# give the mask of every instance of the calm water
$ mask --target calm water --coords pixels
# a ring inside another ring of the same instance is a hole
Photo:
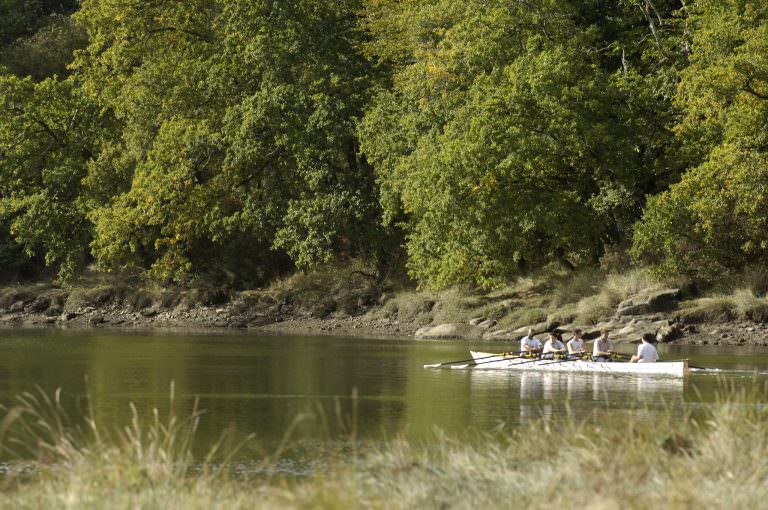
[[[762,384],[768,381],[768,348],[688,347],[661,346],[662,357],[672,360],[688,356],[693,364],[725,369],[718,375],[694,373],[688,379],[646,378],[596,375],[424,369],[422,364],[467,358],[470,346],[484,351],[510,349],[502,344],[324,337],[131,333],[0,330],[0,402],[8,406],[19,393],[40,388],[50,393],[61,387],[68,412],[76,417],[89,402],[96,419],[107,426],[123,426],[130,420],[130,401],[144,414],[155,408],[167,414],[171,383],[175,388],[177,413],[188,414],[196,398],[204,411],[197,446],[206,449],[225,429],[238,434],[255,434],[266,450],[274,447],[294,424],[293,439],[321,444],[353,431],[358,438],[377,440],[400,435],[429,442],[437,428],[456,436],[501,427],[515,427],[529,420],[545,418],[556,420],[569,411],[578,416],[598,416],[602,413],[636,413],[639,420],[652,420],[657,413],[673,413],[712,404],[724,378],[735,385],[750,386],[756,377]]]

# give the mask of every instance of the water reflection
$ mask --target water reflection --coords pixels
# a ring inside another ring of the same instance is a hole
[[[664,407],[684,401],[685,380],[675,378],[643,377],[575,373],[495,371],[470,371],[470,377],[473,400],[480,401],[491,400],[502,391],[508,395],[504,406],[507,411],[503,414],[493,412],[494,407],[489,407],[486,421],[503,420],[507,422],[518,423],[530,420],[569,414],[577,417],[584,411],[589,412],[599,409],[639,409]],[[517,410],[517,415],[512,411]]]
[[[437,428],[453,436],[468,431],[489,430],[498,426],[511,427],[542,418],[555,421],[568,414],[579,419],[614,413],[631,413],[643,420],[715,400],[718,379],[696,374],[687,379],[550,372],[481,371],[441,369],[425,370],[422,364],[467,357],[466,345],[453,342],[426,342],[327,337],[261,337],[242,335],[174,335],[46,331],[4,331],[0,333],[0,403],[9,404],[15,395],[41,387],[49,394],[62,387],[72,416],[82,415],[84,397],[88,394],[96,420],[112,430],[130,422],[130,401],[145,415],[157,407],[162,415],[170,411],[169,390],[172,381],[176,390],[175,411],[182,416],[190,411],[196,398],[205,410],[198,439],[202,449],[209,447],[226,428],[256,434],[267,450],[282,439],[299,415],[310,413],[315,418],[303,421],[294,433],[296,437],[323,442],[354,430],[357,438],[376,440],[402,434],[412,439],[431,440]],[[676,348],[675,353],[664,352],[665,357],[691,357],[694,364],[763,370],[768,369],[768,349],[712,351]],[[748,377],[731,377],[744,386],[752,381]]]

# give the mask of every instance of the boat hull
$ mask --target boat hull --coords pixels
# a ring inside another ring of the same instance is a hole
[[[687,360],[671,362],[641,363],[609,362],[600,362],[577,360],[572,361],[550,360],[534,360],[512,356],[496,355],[489,353],[470,351],[471,355],[477,365],[469,365],[476,369],[501,369],[535,371],[547,371],[620,374],[648,375],[678,377],[685,377],[689,372]]]

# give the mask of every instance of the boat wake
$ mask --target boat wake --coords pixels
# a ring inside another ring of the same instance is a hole
[[[692,367],[689,372],[697,374],[717,375],[741,377],[768,376],[768,371],[751,370],[743,369],[728,369]]]

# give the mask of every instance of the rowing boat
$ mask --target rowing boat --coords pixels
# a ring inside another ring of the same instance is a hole
[[[476,361],[476,365],[463,365],[480,369],[501,369],[547,371],[604,373],[621,374],[654,375],[684,377],[689,373],[688,360],[678,361],[646,363],[601,362],[577,360],[565,360],[529,359],[511,355],[496,355],[489,353],[470,351],[471,356]]]

